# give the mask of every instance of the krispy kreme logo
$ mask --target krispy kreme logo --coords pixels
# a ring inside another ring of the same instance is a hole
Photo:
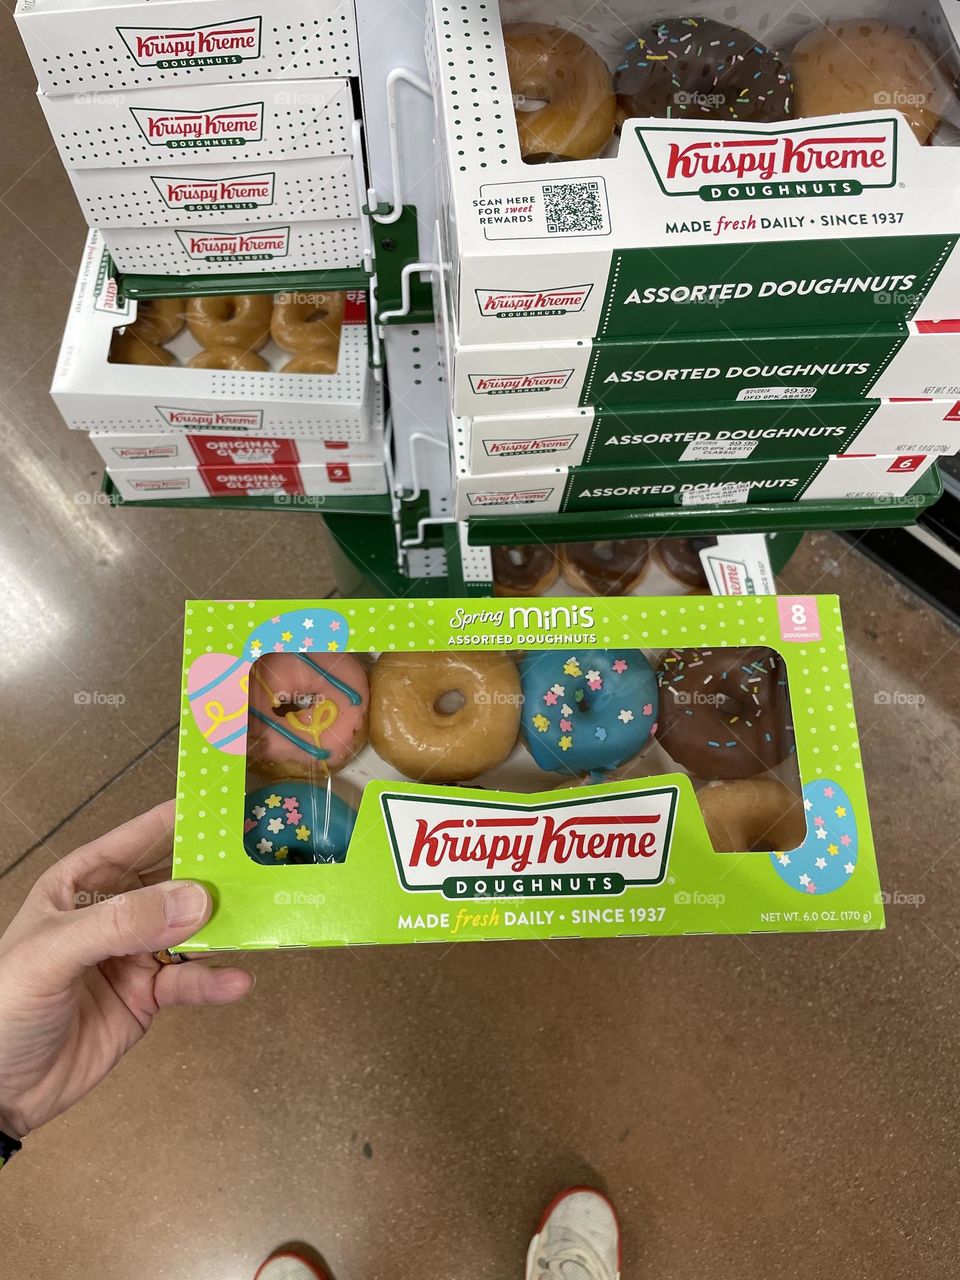
[[[381,806],[401,886],[409,892],[435,891],[449,898],[523,896],[548,897],[622,893],[628,886],[661,884],[666,874],[678,797],[677,787],[664,787],[643,791],[618,792],[559,803],[530,804],[493,802],[387,792],[381,796]]]
[[[166,424],[171,427],[210,430],[227,429],[245,431],[260,431],[263,427],[264,411],[198,410],[164,406],[156,406],[156,410]]]
[[[161,146],[176,150],[201,147],[242,146],[263,140],[264,104],[260,102],[208,111],[176,111],[134,107],[129,109],[146,141],[152,146]]]
[[[215,65],[229,65],[260,58],[261,54],[262,18],[255,17],[203,27],[182,28],[122,27],[116,30],[138,66],[171,69]]]
[[[264,260],[287,256],[289,252],[290,228],[280,228],[262,231],[229,233],[176,232],[183,248],[189,258],[217,262],[225,261]]]
[[[502,491],[494,493],[473,493],[468,495],[468,503],[474,507],[488,507],[542,504],[548,502],[554,491],[552,487],[542,489]]]
[[[576,435],[544,437],[515,440],[506,439],[490,440],[483,440],[483,446],[487,456],[495,457],[506,456],[524,456],[568,451],[577,439]]]
[[[475,394],[493,395],[515,393],[537,393],[561,390],[566,387],[574,373],[573,369],[513,375],[492,374],[488,375],[469,375],[470,386]]]
[[[275,197],[276,174],[267,173],[242,178],[222,179],[152,177],[152,181],[165,205],[172,210],[198,211],[218,211],[241,210],[273,205]]]
[[[539,291],[499,291],[475,290],[481,315],[488,318],[539,317],[581,312],[593,289],[593,285],[582,285],[563,289]]]
[[[840,121],[815,128],[733,130],[720,124],[715,128],[700,124],[693,128],[635,126],[637,136],[665,196],[697,196],[708,201],[836,195],[857,195],[867,188],[894,186],[897,172],[897,120],[888,118]]]

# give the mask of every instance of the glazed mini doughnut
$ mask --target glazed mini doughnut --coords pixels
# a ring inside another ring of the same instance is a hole
[[[710,840],[716,853],[774,852],[794,850],[804,843],[807,825],[802,798],[779,780],[768,778],[752,778],[734,781],[715,782],[700,790],[697,797]]]
[[[273,300],[270,295],[260,294],[230,296],[205,296],[189,298],[187,309],[187,323],[191,334],[200,345],[211,350],[231,347],[246,351],[259,351],[270,339],[270,330],[273,313]]]
[[[554,651],[526,654],[519,663],[524,698],[523,737],[535,762],[542,770],[601,778],[640,754],[657,731],[658,699],[657,678],[643,652],[626,650],[622,652],[586,651],[580,652]]]
[[[649,543],[644,539],[561,545],[560,550],[561,568],[569,585],[581,593],[601,596],[633,594],[646,573],[649,562]]]
[[[339,348],[346,296],[342,291],[329,293],[278,294],[272,313],[271,333],[275,342],[285,350],[296,353],[308,352],[320,347]]]
[[[321,348],[313,351],[301,353],[295,356],[282,367],[281,372],[291,374],[331,375],[337,372],[339,352],[336,348]]]
[[[247,752],[251,768],[270,777],[309,779],[340,771],[367,742],[370,698],[369,683],[365,669],[356,657],[346,654],[271,653],[259,658],[251,669],[249,680],[249,722]]]
[[[494,547],[491,554],[495,597],[540,597],[558,581],[559,571],[555,548],[542,544],[536,543],[531,545]]]
[[[793,113],[793,86],[790,74],[779,56],[739,29],[717,21],[700,18],[678,18],[653,23],[627,45],[614,80],[619,105],[626,118],[727,119],[741,121],[773,122],[790,119]]]
[[[118,333],[113,337],[110,348],[109,361],[116,364],[139,365],[165,367],[174,366],[177,362],[174,356],[164,348],[128,330],[123,333]]]
[[[709,591],[709,585],[699,553],[704,548],[715,544],[716,540],[711,538],[678,538],[658,540],[654,545],[653,552],[654,559],[667,576],[691,593],[705,593]]]
[[[793,58],[798,113],[803,117],[852,113],[892,106],[904,115],[921,144],[928,143],[952,97],[945,75],[938,68],[937,59],[922,41],[900,27],[878,21],[854,20],[828,23],[803,38],[794,49]]]
[[[268,372],[269,367],[265,360],[255,352],[242,350],[238,348],[225,347],[205,350],[192,357],[187,367],[193,369],[255,372]]]
[[[663,655],[659,668],[661,711],[658,740],[671,757],[696,777],[713,780],[750,778],[779,765],[796,749],[785,667],[779,655],[767,648],[672,650]]]
[[[127,333],[157,344],[162,345],[174,339],[181,331],[185,325],[186,303],[183,298],[159,298],[144,300],[138,303],[136,320],[127,328]]]
[[[510,82],[515,101],[539,101],[546,104],[531,111],[515,110],[522,159],[529,161],[548,159],[588,159],[600,154],[612,138],[616,120],[616,102],[611,75],[601,56],[574,33],[539,23],[527,22],[506,25],[503,29]]]
[[[247,795],[244,804],[243,842],[246,853],[257,864],[270,866],[344,862],[356,820],[356,812],[326,785],[317,785],[310,782],[285,780],[261,788]]]
[[[507,655],[442,653],[413,654],[388,653],[381,656],[372,670],[370,742],[379,756],[410,780],[447,784],[470,781],[501,764],[513,750],[518,737],[521,697],[520,680],[516,665]]]

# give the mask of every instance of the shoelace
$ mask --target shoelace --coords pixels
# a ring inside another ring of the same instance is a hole
[[[615,1280],[615,1277],[608,1272],[594,1251],[578,1245],[568,1245],[560,1250],[552,1253],[549,1259],[538,1258],[539,1275],[546,1280],[571,1280],[564,1272],[564,1264],[573,1264],[581,1268],[588,1280]]]

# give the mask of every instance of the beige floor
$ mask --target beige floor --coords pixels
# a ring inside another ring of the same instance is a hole
[[[341,1280],[504,1280],[520,1277],[524,1246],[542,1202],[566,1183],[605,1186],[624,1217],[627,1277],[675,1280],[732,1277],[955,1278],[959,1273],[960,844],[957,819],[960,637],[833,537],[812,537],[786,576],[790,590],[842,592],[884,879],[889,892],[919,901],[890,906],[887,933],[857,937],[516,945],[258,957],[255,994],[239,1009],[171,1014],[89,1100],[36,1136],[0,1181],[0,1272],[26,1280],[245,1280],[272,1246],[292,1237],[313,1241]],[[0,599],[0,813],[0,927],[49,861],[173,791],[181,607],[185,596],[270,594],[284,562],[300,566],[305,595],[331,590],[321,536],[310,516],[114,511],[95,502],[99,468],[87,441],[63,428],[46,395],[84,230],[35,106],[25,62],[8,25],[2,45],[5,148],[0,164],[0,232],[7,278],[0,378],[2,595]],[[921,694],[923,705],[895,707],[876,700],[883,691]],[[123,696],[118,706],[76,703],[78,693]]]

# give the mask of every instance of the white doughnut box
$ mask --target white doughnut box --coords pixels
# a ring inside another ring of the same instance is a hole
[[[366,240],[362,218],[363,169],[361,127],[355,119],[351,83],[344,79],[189,86],[51,98],[41,95],[41,102],[87,223],[102,230],[120,272],[135,274],[184,275],[356,268],[364,261]]]
[[[233,466],[291,465],[300,467],[344,464],[350,467],[373,464],[383,465],[386,447],[382,433],[374,435],[365,443],[356,443],[291,439],[273,436],[254,435],[182,433],[171,431],[156,434],[100,432],[91,433],[90,441],[110,468],[142,471],[196,466],[201,468]]]
[[[52,395],[69,427],[90,432],[158,433],[170,428],[211,431],[363,443],[382,431],[382,408],[370,367],[365,294],[348,294],[337,371],[332,375],[279,373],[291,356],[271,343],[259,353],[269,364],[268,372],[208,371],[183,367],[201,349],[186,330],[167,346],[179,362],[175,368],[110,363],[109,354],[114,334],[136,320],[137,303],[118,294],[109,256],[98,232],[89,235],[53,382]]]
[[[19,0],[14,11],[18,27],[43,93],[54,95],[166,85],[352,76],[359,75],[357,26],[352,0],[251,0],[115,0],[114,4],[87,0]]]
[[[459,464],[454,465],[455,515],[460,521],[482,515],[520,517],[570,512],[676,508],[680,511],[701,505],[742,507],[752,503],[791,503],[862,500],[895,502],[906,497],[936,463],[936,455],[899,455],[895,457],[844,455],[831,457],[757,462],[693,462],[660,466],[558,468],[476,476]]]
[[[108,465],[107,472],[121,498],[133,501],[239,497],[274,498],[280,508],[295,505],[298,499],[310,501],[311,506],[323,506],[329,500],[330,509],[343,511],[348,500],[387,495],[389,488],[386,469],[382,463],[352,464],[340,462],[312,465],[272,462],[259,465],[125,468]]]
[[[493,475],[520,470],[593,465],[630,466],[697,461],[737,461],[851,453],[887,455],[922,454],[954,455],[960,452],[960,402],[953,400],[887,400],[845,403],[795,402],[748,402],[732,405],[664,406],[635,411],[580,408],[545,414],[516,414],[461,420],[456,433],[468,469],[475,475]]]
[[[771,124],[681,119],[630,119],[600,158],[528,164],[521,157],[502,23],[531,19],[580,34],[615,70],[630,35],[656,19],[679,16],[677,8],[628,0],[587,7],[575,0],[428,0],[428,63],[436,95],[443,266],[451,276],[456,349],[702,331],[801,329],[824,322],[861,325],[953,317],[960,306],[960,128],[960,105],[947,114],[929,146],[922,146],[897,106],[903,93],[893,90],[854,115],[824,116]],[[960,5],[948,0],[906,10],[897,0],[822,0],[784,8],[755,0],[703,0],[696,13],[740,27],[768,46],[787,51],[821,22],[867,16],[915,30],[952,81],[959,70]]]

